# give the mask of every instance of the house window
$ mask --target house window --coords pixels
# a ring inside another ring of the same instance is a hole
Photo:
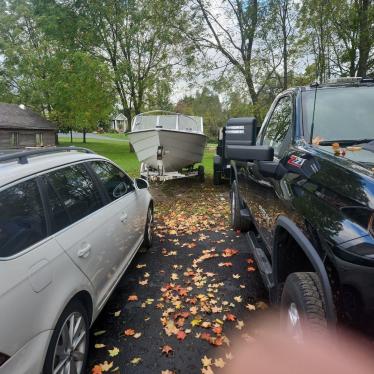
[[[37,133],[35,134],[36,138],[36,142],[35,140],[36,146],[43,146],[43,134],[41,133]]]
[[[10,135],[10,144],[11,146],[15,146],[19,145],[19,136],[18,132],[11,132]]]

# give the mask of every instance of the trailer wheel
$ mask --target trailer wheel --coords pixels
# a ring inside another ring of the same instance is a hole
[[[197,170],[198,174],[199,181],[203,183],[205,180],[205,170],[203,165],[199,165]]]

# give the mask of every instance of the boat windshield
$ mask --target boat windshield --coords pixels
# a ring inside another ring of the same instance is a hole
[[[203,133],[203,121],[202,117],[191,116],[187,116],[180,114],[148,114],[147,113],[138,115],[133,119],[132,131],[137,131],[153,129],[163,129],[199,133]]]

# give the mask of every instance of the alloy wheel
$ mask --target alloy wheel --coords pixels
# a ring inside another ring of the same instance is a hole
[[[87,347],[87,337],[88,329],[84,318],[80,312],[72,312],[66,319],[62,326],[55,349],[53,359],[53,374],[81,374],[83,368],[85,355]]]

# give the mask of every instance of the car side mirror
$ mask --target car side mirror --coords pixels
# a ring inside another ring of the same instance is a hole
[[[226,145],[226,157],[229,159],[239,161],[273,161],[274,157],[274,151],[273,147],[260,145],[260,146],[235,145],[234,145]]]
[[[142,178],[136,178],[134,182],[135,182],[136,187],[139,189],[148,189],[149,187],[149,185],[148,181]]]

